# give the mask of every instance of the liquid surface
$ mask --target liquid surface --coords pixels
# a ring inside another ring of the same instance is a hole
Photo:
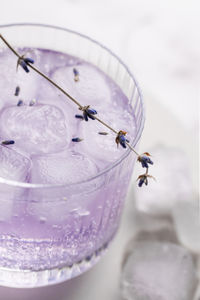
[[[47,81],[31,70],[27,75],[20,66],[16,74],[16,57],[7,49],[0,54],[0,86],[1,90],[0,119],[0,140],[14,140],[15,144],[4,149],[6,157],[21,154],[21,159],[26,158],[29,162],[23,173],[12,177],[16,181],[24,181],[35,183],[65,184],[84,180],[96,174],[123,155],[125,150],[115,144],[115,136],[112,132],[97,121],[90,120],[88,122],[75,118],[75,114],[81,114],[76,105]],[[35,60],[35,65],[56,82],[83,105],[89,105],[97,110],[99,117],[118,131],[123,130],[128,132],[129,139],[133,140],[135,128],[133,112],[126,97],[115,83],[97,68],[90,64],[65,54],[37,49],[18,49]],[[3,163],[0,176],[10,179],[6,163],[2,155]],[[14,95],[16,86],[20,87],[19,97]],[[78,81],[75,81],[74,68],[79,72]],[[72,142],[72,138],[84,139],[80,142]],[[23,101],[22,105],[16,106],[19,100]],[[103,131],[109,135],[99,135]],[[34,101],[34,105],[30,106],[30,101]]]

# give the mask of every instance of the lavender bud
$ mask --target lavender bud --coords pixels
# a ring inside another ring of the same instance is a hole
[[[75,68],[73,68],[74,77],[74,81],[78,81],[79,79],[79,73],[77,69]]]
[[[83,115],[76,114],[75,117],[75,118],[80,119],[84,120],[82,119],[84,119]]]
[[[19,100],[17,104],[17,106],[22,106],[23,104],[23,100]]]
[[[77,137],[78,138],[72,138],[72,142],[80,142],[84,139],[81,139]]]
[[[11,145],[15,143],[15,141],[13,140],[6,140],[0,143],[3,145]]]
[[[106,132],[98,132],[99,135],[108,135],[108,133]]]
[[[20,91],[20,87],[18,85],[15,90],[15,94],[13,95],[18,96]]]

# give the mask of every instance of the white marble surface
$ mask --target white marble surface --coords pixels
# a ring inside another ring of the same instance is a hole
[[[10,0],[0,0],[0,24],[20,22],[31,22],[51,24],[70,28],[86,34],[108,46],[125,61],[135,75],[142,89],[146,106],[146,124],[140,148],[142,152],[147,150],[157,143],[161,143],[179,147],[185,151],[190,162],[194,188],[198,192],[199,176],[198,164],[199,144],[198,106],[200,67],[200,36],[199,32],[200,24],[199,16],[200,8],[199,1],[180,0],[103,0],[99,1],[93,0],[47,0],[40,1]],[[19,290],[0,287],[0,300],[33,300],[38,299],[47,300],[120,300],[118,294],[120,265],[125,244],[133,234],[137,226],[134,221],[132,211],[133,195],[131,191],[127,199],[126,206],[120,228],[116,238],[103,258],[94,268],[85,274],[68,282],[51,287],[27,290]],[[134,172],[132,185],[135,185],[136,172]]]

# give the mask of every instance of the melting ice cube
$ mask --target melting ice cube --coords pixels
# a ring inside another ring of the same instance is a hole
[[[76,66],[68,67],[63,67],[58,69],[52,74],[52,78],[64,88],[71,96],[76,98],[83,105],[90,105],[97,109],[100,107],[105,106],[111,103],[111,91],[109,85],[104,76],[102,72],[97,69],[89,64],[85,63],[81,63]],[[79,75],[79,80],[77,81],[74,80],[74,74],[73,70],[75,67],[78,71]]]
[[[93,161],[86,156],[75,152],[67,151],[63,151],[65,152],[48,155],[38,156],[33,157],[33,166],[31,172],[30,180],[34,183],[54,184],[69,184],[86,180],[86,179],[95,175],[98,169]],[[66,218],[69,212],[76,213],[76,215],[80,215],[85,216],[89,214],[86,207],[86,201],[83,195],[89,193],[88,199],[95,196],[93,195],[90,190],[82,190],[78,193],[78,186],[74,186],[74,191],[72,186],[70,195],[68,190],[61,187],[50,189],[45,194],[45,189],[33,191],[32,192],[29,197],[30,198],[29,211],[30,213],[38,218],[44,218],[48,221],[52,221],[59,222]],[[92,188],[94,191],[94,186]]]
[[[117,159],[123,154],[125,150],[120,146],[117,147],[117,145],[115,141],[116,135],[100,123],[97,121],[90,120],[87,122],[81,122],[80,127],[79,137],[85,139],[80,143],[74,145],[74,149],[78,149],[78,151],[85,152],[92,156],[97,162],[97,160],[101,161],[101,167],[108,165],[109,162],[113,162]],[[135,126],[132,115],[127,112],[123,112],[123,117],[120,110],[114,109],[107,111],[102,111],[98,114],[100,118],[111,126],[118,131],[123,130],[127,132],[127,139],[132,140],[134,136],[135,132]],[[107,135],[98,134],[102,132],[107,132]],[[79,120],[76,122],[80,122]]]
[[[69,131],[66,124],[64,115],[60,109],[52,105],[36,105],[34,106],[24,106],[20,107],[14,106],[6,108],[3,110],[0,116],[0,135],[5,139],[12,138],[15,142],[15,146],[21,150],[26,152],[30,154],[41,153],[49,153],[58,151],[65,147],[69,141]]]
[[[0,175],[1,179],[7,179],[15,181],[22,182],[26,181],[27,176],[30,168],[30,162],[28,158],[22,156],[22,155],[11,149],[1,146],[0,149]],[[11,185],[8,185],[4,183],[0,183],[0,220],[8,220],[14,212],[14,207],[15,205],[14,200],[18,201],[22,198],[24,191],[18,187],[18,188]]]
[[[68,184],[81,181],[93,176],[97,172],[97,168],[94,162],[86,156],[75,152],[67,151],[62,152],[48,155],[34,156],[32,160],[33,164],[31,175],[31,182],[37,183],[54,184]]]
[[[131,254],[126,261],[123,271],[122,278],[122,292],[124,299],[129,300],[135,299],[139,300],[143,299],[148,300],[191,300],[194,294],[197,281],[196,280],[195,270],[191,254],[185,249],[179,246],[169,242],[147,241],[138,241],[134,246]]]
[[[191,201],[178,201],[174,207],[173,210],[173,217],[178,237],[181,243],[186,247],[197,254],[200,255],[200,204],[199,199],[191,199],[190,197]]]
[[[17,61],[16,56],[11,54],[9,50],[2,53],[1,52],[0,68],[1,72],[0,77],[0,82],[1,98],[0,107],[2,107],[6,104],[12,105],[17,104],[18,100],[22,99],[27,105],[32,99],[37,98],[38,91],[40,90],[40,84],[46,80],[41,78],[38,74],[31,70],[27,74],[19,65],[17,73],[16,71]],[[35,50],[30,53],[30,57],[34,59],[38,64],[38,57],[37,50]],[[18,85],[20,88],[19,98],[15,96],[15,90]]]

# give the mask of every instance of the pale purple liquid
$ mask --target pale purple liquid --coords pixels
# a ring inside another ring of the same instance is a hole
[[[0,266],[5,268],[37,271],[54,269],[66,266],[70,268],[75,264],[80,265],[85,262],[80,273],[87,269],[94,256],[98,257],[116,232],[133,165],[133,156],[129,156],[113,169],[92,180],[87,180],[94,176],[113,163],[122,156],[125,150],[121,147],[117,148],[115,142],[115,136],[99,122],[90,120],[86,122],[75,118],[74,115],[81,113],[73,103],[37,74],[31,71],[28,75],[20,68],[17,74],[15,73],[16,59],[9,51],[2,51],[0,55],[0,87],[1,91],[0,112],[0,140],[11,139],[15,140],[15,144],[7,147],[0,147],[0,177],[20,182],[52,184],[66,184],[66,187],[46,188],[35,189],[9,186],[0,183]],[[89,104],[98,111],[99,116],[117,130],[124,130],[128,132],[127,137],[132,141],[135,135],[135,120],[133,110],[126,97],[115,83],[97,68],[75,57],[47,50],[27,49],[30,57],[35,58],[35,65],[58,83],[81,103],[85,105]],[[73,71],[74,66],[79,72],[79,81],[75,83]],[[79,137],[85,139],[79,143],[74,143],[70,140],[74,137]],[[17,84],[21,89],[18,97],[13,95]],[[24,105],[17,107],[17,103],[20,98],[24,101]],[[29,101],[36,99],[35,106],[29,106]],[[106,137],[99,134],[102,130],[109,133]],[[87,183],[74,184],[83,181]]]

